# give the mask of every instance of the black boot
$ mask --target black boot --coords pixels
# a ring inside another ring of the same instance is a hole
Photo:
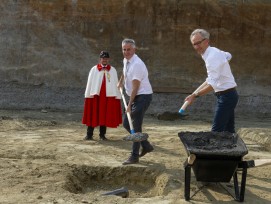
[[[100,140],[109,140],[105,137],[106,131],[106,126],[100,126],[100,133],[99,137],[100,135]]]
[[[85,140],[93,140],[93,134],[94,128],[90,126],[88,126],[87,130],[87,134],[84,139]]]

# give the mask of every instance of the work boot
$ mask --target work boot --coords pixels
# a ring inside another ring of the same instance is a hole
[[[148,153],[152,152],[154,150],[153,146],[151,146],[147,149],[142,149],[141,153],[140,153],[139,157],[142,157]]]
[[[137,158],[132,157],[134,156],[130,156],[127,160],[122,163],[124,165],[135,164],[139,162],[139,159]]]

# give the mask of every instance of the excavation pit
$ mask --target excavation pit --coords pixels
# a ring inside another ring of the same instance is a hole
[[[88,166],[82,165],[84,166],[77,166],[72,168],[71,172],[67,175],[65,184],[64,188],[72,193],[79,194],[86,194],[91,193],[98,194],[102,195],[103,193],[115,190],[124,187],[128,189],[130,198],[147,198],[164,195],[166,186],[168,181],[168,176],[162,172],[155,169],[144,167],[127,166],[123,167],[110,167],[104,166],[98,167]]]

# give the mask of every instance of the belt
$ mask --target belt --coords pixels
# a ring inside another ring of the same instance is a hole
[[[237,90],[235,88],[231,88],[223,91],[215,92],[215,95],[218,96],[223,95],[229,92]]]

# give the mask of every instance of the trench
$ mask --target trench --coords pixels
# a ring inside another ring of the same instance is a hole
[[[78,194],[86,194],[91,193],[98,194],[102,194],[116,190],[124,187],[128,190],[130,198],[147,198],[164,195],[165,193],[165,188],[168,182],[168,175],[158,170],[144,167],[127,166],[123,167],[116,167],[100,166],[96,167],[83,165],[81,166],[74,166],[71,171],[66,177],[64,188],[71,193]]]

